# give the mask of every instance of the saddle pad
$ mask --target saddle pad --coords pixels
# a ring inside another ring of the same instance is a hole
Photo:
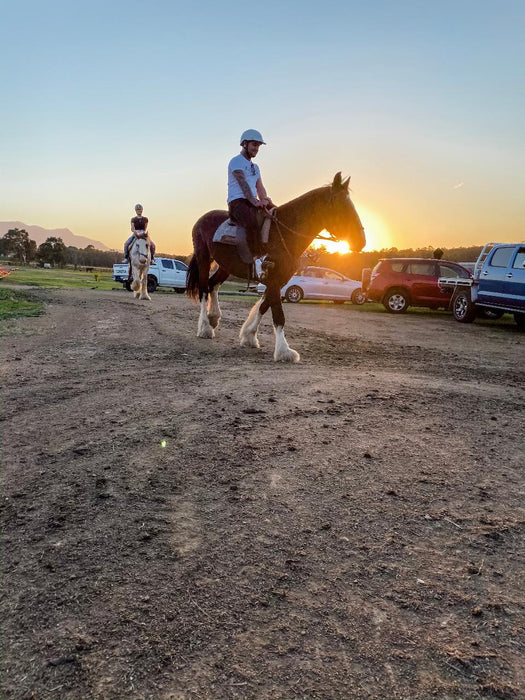
[[[249,264],[253,262],[253,257],[250,252],[247,242],[245,229],[227,219],[224,223],[220,225],[214,234],[213,238],[213,242],[229,245],[237,245],[237,253],[243,262]]]

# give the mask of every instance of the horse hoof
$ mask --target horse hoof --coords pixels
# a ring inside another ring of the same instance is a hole
[[[277,361],[283,362],[300,363],[300,356],[298,352],[290,348],[285,352],[278,355],[276,352],[274,355],[274,361],[279,362]]]
[[[258,339],[256,338],[244,337],[240,339],[240,343],[241,347],[247,347],[251,348],[260,349],[260,344]]]
[[[197,337],[205,339],[212,339],[216,336],[215,335],[214,329],[210,326],[209,328],[199,330],[197,334]]]

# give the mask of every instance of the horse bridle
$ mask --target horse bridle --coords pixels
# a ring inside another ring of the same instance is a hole
[[[150,250],[151,244],[149,237],[147,232],[144,232],[140,235],[135,232],[135,236],[131,246],[131,249],[140,239],[145,239],[148,251]]]

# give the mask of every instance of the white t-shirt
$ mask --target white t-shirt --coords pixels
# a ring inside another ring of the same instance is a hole
[[[254,198],[257,198],[256,184],[260,177],[260,171],[258,165],[247,159],[241,153],[230,160],[228,167],[228,196],[227,201],[228,203],[236,199],[246,198],[239,184],[233,174],[233,170],[242,170]]]

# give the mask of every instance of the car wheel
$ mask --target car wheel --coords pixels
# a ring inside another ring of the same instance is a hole
[[[147,289],[148,293],[152,293],[156,291],[157,287],[157,282],[155,278],[151,276],[148,276],[147,283]]]
[[[388,312],[395,314],[405,313],[407,311],[409,304],[409,298],[407,292],[401,289],[392,289],[386,293],[383,299],[383,304]]]
[[[459,290],[454,296],[452,302],[452,309],[454,318],[459,322],[464,323],[472,323],[476,316],[476,309],[474,304],[471,299],[470,290]]]
[[[521,331],[525,331],[525,313],[514,312],[514,318],[519,330]]]
[[[366,301],[366,296],[360,287],[359,289],[354,290],[351,296],[351,302],[356,305],[361,305],[365,303]]]
[[[180,288],[176,287],[178,288],[174,288],[174,291],[179,294],[183,294],[187,291],[186,290],[185,288]]]
[[[504,312],[499,310],[495,310],[487,308],[481,308],[477,310],[477,314],[478,318],[495,320],[499,319],[503,316]]]
[[[286,290],[285,297],[286,300],[291,303],[297,303],[302,300],[304,295],[303,291],[300,287],[293,285]]]
[[[124,288],[128,291],[132,291],[131,288],[131,282],[132,281],[128,280],[127,281],[123,283]]]

